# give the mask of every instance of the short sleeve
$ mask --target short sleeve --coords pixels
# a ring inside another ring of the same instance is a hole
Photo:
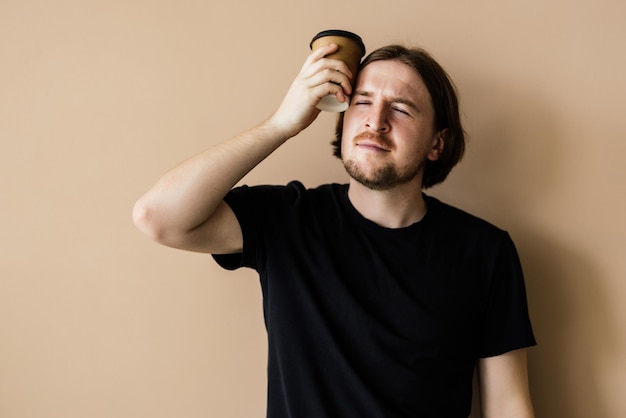
[[[281,231],[285,228],[285,220],[289,216],[290,210],[305,190],[304,186],[300,182],[294,181],[285,186],[272,186],[264,185],[251,187],[244,185],[233,189],[225,196],[224,201],[233,211],[240,225],[243,236],[243,249],[241,253],[231,254],[212,254],[215,261],[222,267],[229,270],[233,270],[243,267],[248,267],[260,272],[264,267],[265,242],[280,238]]]
[[[484,312],[482,341],[479,352],[479,357],[490,357],[502,354],[517,349],[532,346],[536,344],[531,324],[527,303],[527,298],[522,268],[516,248],[508,233],[504,233],[502,238],[494,250],[486,307]]]

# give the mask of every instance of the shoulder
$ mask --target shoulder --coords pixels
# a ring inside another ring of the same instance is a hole
[[[247,185],[243,185],[233,188],[228,195],[249,195],[256,196],[283,195],[287,198],[296,199],[300,197],[320,197],[326,195],[332,195],[341,191],[346,186],[339,184],[325,184],[312,188],[308,188],[301,181],[293,180],[284,185],[257,185],[251,186]]]
[[[431,196],[426,195],[424,196],[428,206],[428,223],[440,233],[458,239],[464,238],[474,241],[488,241],[492,242],[510,239],[509,238],[508,232],[493,224],[493,223],[459,208],[443,202],[438,199]]]
[[[345,192],[345,185],[335,184],[325,184],[312,188],[308,188],[299,181],[292,181],[284,185],[257,185],[253,186],[243,185],[232,189],[224,199],[229,206],[237,213],[253,211],[257,213],[278,214],[282,211],[317,210],[341,204],[342,196]]]

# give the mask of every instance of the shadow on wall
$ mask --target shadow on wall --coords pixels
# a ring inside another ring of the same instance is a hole
[[[511,91],[511,86],[465,84],[462,93],[463,107],[471,110],[471,119],[466,127],[470,134],[467,158],[458,168],[444,188],[435,191],[441,198],[454,203],[511,231],[524,266],[531,316],[539,346],[530,349],[529,362],[531,389],[537,417],[608,418],[598,384],[602,365],[613,352],[615,329],[606,310],[607,300],[602,278],[590,259],[578,253],[556,236],[548,236],[536,226],[528,215],[539,202],[555,193],[555,175],[560,168],[558,159],[560,144],[566,144],[567,138],[561,138],[552,113],[527,91]]]

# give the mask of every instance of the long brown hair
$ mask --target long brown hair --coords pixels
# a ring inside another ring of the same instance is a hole
[[[411,49],[398,45],[390,45],[376,50],[369,54],[360,65],[361,69],[373,62],[383,60],[397,60],[413,68],[422,79],[430,94],[434,110],[434,125],[436,131],[445,130],[443,151],[439,159],[435,161],[426,160],[422,184],[422,188],[426,189],[444,181],[452,169],[461,159],[465,150],[465,136],[460,119],[458,101],[456,89],[451,79],[442,67],[425,50],[417,48]],[[332,143],[333,147],[333,153],[336,157],[341,158],[341,147],[343,123],[343,112],[338,119],[335,132],[335,138]]]

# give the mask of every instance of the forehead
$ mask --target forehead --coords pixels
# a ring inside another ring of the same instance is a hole
[[[384,60],[380,61],[374,61],[363,68],[358,75],[356,85],[356,90],[366,92],[370,94],[400,97],[413,100],[417,102],[431,102],[431,98],[427,88],[419,74],[414,69],[408,65],[396,60]]]

